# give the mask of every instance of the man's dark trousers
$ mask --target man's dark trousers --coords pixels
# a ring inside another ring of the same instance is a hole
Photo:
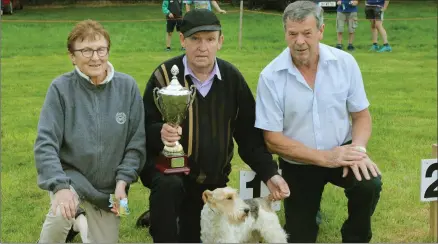
[[[155,243],[200,243],[200,215],[204,204],[202,198],[202,193],[206,190],[212,190],[226,186],[225,184],[215,185],[210,185],[198,184],[192,179],[182,174],[172,175],[164,175],[156,171],[153,175],[150,187],[151,191],[150,198],[150,233]]]
[[[356,243],[358,242],[365,243],[370,241],[372,236],[371,225],[371,218],[379,200],[382,187],[381,176],[373,178],[370,172],[371,179],[367,180],[362,176],[362,181],[357,181],[350,168],[347,177],[342,178],[343,168],[328,168],[311,165],[298,165],[288,163],[280,159],[280,167],[282,170],[282,176],[289,185],[291,196],[284,200],[285,214],[286,223],[285,230],[289,235],[288,242],[299,242],[303,243],[316,242],[318,231],[318,226],[315,221],[315,216],[320,206],[321,197],[325,186],[328,182],[343,188],[348,201],[348,218],[344,223],[341,230],[343,242]]]

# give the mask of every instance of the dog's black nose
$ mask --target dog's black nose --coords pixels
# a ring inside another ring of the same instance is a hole
[[[250,210],[249,208],[245,208],[244,210],[245,214],[248,214]]]

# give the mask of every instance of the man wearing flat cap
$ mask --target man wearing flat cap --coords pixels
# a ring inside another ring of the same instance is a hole
[[[196,9],[190,11],[184,16],[180,29],[180,39],[182,46],[186,48],[186,53],[166,61],[158,66],[152,74],[146,86],[143,99],[145,112],[145,128],[148,134],[146,145],[148,159],[140,177],[144,185],[151,189],[150,200],[150,210],[141,215],[137,222],[138,227],[150,224],[150,231],[154,242],[165,242],[169,243],[182,242],[200,243],[200,213],[203,206],[202,191],[225,187],[229,179],[234,146],[233,139],[237,142],[239,155],[266,184],[276,200],[284,199],[289,193],[289,187],[278,173],[278,167],[264,144],[262,131],[254,127],[255,119],[255,100],[242,74],[230,63],[216,57],[216,53],[222,46],[224,38],[222,34],[221,23],[215,14],[208,10]],[[179,70],[177,77],[181,85],[185,87],[196,86],[196,97],[181,126],[173,127],[163,121],[162,116],[156,106],[153,96],[153,90],[156,86],[160,88],[168,85],[172,76],[171,69],[175,64]],[[165,144],[172,146],[177,140],[181,143],[188,157],[189,174],[163,174],[154,168],[156,161]]]

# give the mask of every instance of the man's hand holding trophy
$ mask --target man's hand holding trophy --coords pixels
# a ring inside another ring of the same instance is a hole
[[[160,89],[157,87],[153,90],[154,100],[158,109],[163,117],[163,121],[167,122],[163,125],[161,132],[161,137],[165,146],[156,164],[156,168],[161,172],[165,174],[180,173],[188,174],[190,170],[188,166],[188,159],[184,152],[182,145],[178,141],[182,133],[182,129],[180,125],[186,117],[186,112],[192,104],[195,98],[196,92],[195,86],[193,85],[188,89],[182,86],[176,77],[179,72],[178,67],[175,65],[170,69],[173,76],[169,85]]]

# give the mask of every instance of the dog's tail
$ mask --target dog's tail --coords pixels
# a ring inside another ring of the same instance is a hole
[[[273,198],[272,194],[270,194],[262,198],[265,199],[266,202],[270,203],[274,201],[274,196]]]

